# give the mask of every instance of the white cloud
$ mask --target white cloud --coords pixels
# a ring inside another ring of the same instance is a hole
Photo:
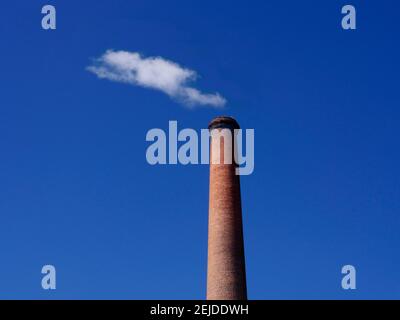
[[[100,78],[159,90],[165,93],[169,96],[188,106],[203,105],[207,105],[215,107],[223,107],[227,101],[218,93],[210,94],[201,93],[198,89],[189,86],[188,84],[196,80],[197,75],[195,71],[181,67],[179,64],[159,57],[142,57],[139,53],[133,52],[108,50],[100,58],[96,59],[93,65],[88,67],[87,70],[94,73]]]

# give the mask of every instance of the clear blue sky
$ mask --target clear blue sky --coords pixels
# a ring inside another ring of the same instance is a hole
[[[179,127],[204,128],[215,115],[228,114],[237,118],[243,128],[255,128],[255,170],[252,176],[242,177],[242,195],[249,299],[291,298],[400,298],[400,183],[399,14],[399,1],[148,1],[4,1],[0,15],[1,52],[0,73],[0,298],[22,298],[201,299],[205,297],[208,199],[208,166],[150,166],[146,161],[146,131],[156,127],[167,129],[169,120],[177,120]],[[224,110],[202,107],[189,110],[160,92],[98,79],[84,68],[108,49],[138,51],[147,56],[161,56],[198,72],[200,77],[195,86],[205,92],[220,92],[228,101]],[[41,7],[49,2],[57,7],[57,31],[41,30]],[[41,266],[52,263],[57,269],[57,290],[49,292],[41,289]],[[357,8],[357,31],[341,30],[341,7],[349,2]],[[357,270],[357,290],[350,292],[341,289],[341,266],[353,264]]]

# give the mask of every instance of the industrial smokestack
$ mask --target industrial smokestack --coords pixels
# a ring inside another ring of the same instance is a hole
[[[217,117],[211,121],[208,127],[211,133],[210,164],[209,217],[207,287],[207,300],[246,300],[247,296],[243,234],[240,183],[239,175],[236,175],[235,152],[235,138],[234,130],[240,128],[236,120],[230,117]],[[216,152],[219,152],[219,161],[215,161]],[[227,157],[231,157],[231,162]]]

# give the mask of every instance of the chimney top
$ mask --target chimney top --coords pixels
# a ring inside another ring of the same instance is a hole
[[[219,116],[215,118],[209,123],[208,129],[210,130],[220,128],[236,129],[240,129],[240,127],[238,123],[233,117],[227,116]]]

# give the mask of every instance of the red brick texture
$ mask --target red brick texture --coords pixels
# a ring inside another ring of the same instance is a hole
[[[247,300],[244,250],[242,221],[242,217],[240,187],[240,181],[239,176],[235,174],[236,164],[223,164],[223,160],[219,164],[214,164],[210,161],[209,219],[207,286],[207,300]],[[228,128],[232,130],[239,127],[236,121],[229,117],[218,117],[211,122],[209,128],[211,130],[217,128]],[[221,146],[221,161],[223,158],[224,139],[219,139],[211,137],[210,159],[211,158],[214,144],[219,142]],[[232,145],[228,145],[231,151],[233,150]]]

